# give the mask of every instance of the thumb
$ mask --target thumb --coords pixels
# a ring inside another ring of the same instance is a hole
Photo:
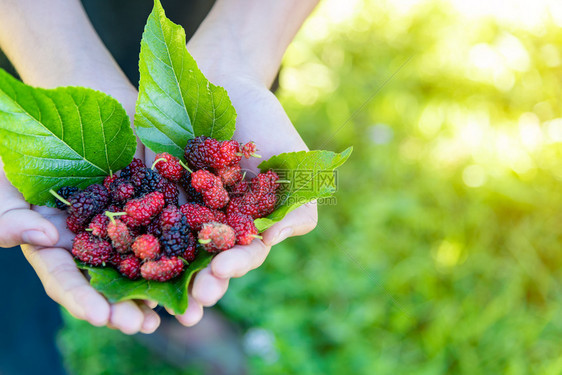
[[[24,199],[21,193],[14,187],[13,187],[4,174],[2,162],[0,158],[0,247],[11,247],[26,243],[41,246],[54,246],[58,240],[58,232],[55,226],[38,213],[30,210],[30,206]]]
[[[24,243],[41,246],[52,246],[56,244],[58,240],[58,232],[55,226],[40,214],[27,208],[15,208],[5,211],[0,214],[0,247],[13,247]]]
[[[303,235],[313,230],[316,226],[318,221],[318,217],[316,201],[313,201],[302,206],[287,214],[284,219],[274,225],[263,233],[263,242],[268,246],[274,246],[289,237]]]

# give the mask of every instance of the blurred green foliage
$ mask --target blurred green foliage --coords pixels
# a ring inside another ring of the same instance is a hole
[[[278,93],[288,113],[310,147],[340,151],[352,144],[356,150],[339,174],[337,205],[320,207],[319,227],[306,237],[290,239],[274,249],[263,267],[233,281],[219,307],[245,330],[269,332],[270,348],[248,351],[254,374],[562,374],[562,294],[561,209],[562,150],[561,77],[562,12],[538,2],[516,12],[504,5],[495,13],[468,14],[458,1],[325,1],[288,51]],[[84,375],[83,364],[108,359],[107,350],[85,353],[71,342],[95,338],[104,346],[121,345],[125,337],[74,323],[61,334],[69,366]],[[496,1],[469,3],[484,9]]]
[[[141,374],[146,375],[195,375],[200,373],[197,369],[181,370],[176,368],[168,362],[164,361],[161,357],[144,346],[134,338],[108,328],[100,328],[94,327],[83,321],[75,319],[65,310],[61,309],[65,326],[59,335],[58,340],[59,347],[64,357],[65,367],[74,374],[87,375]]]

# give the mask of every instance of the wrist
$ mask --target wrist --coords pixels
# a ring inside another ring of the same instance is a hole
[[[227,33],[223,26],[219,25],[216,28],[208,23],[203,25],[189,41],[186,48],[196,61],[199,68],[210,81],[216,84],[223,85],[224,81],[242,80],[257,86],[268,87],[270,86],[268,74],[260,69],[261,64],[256,64],[256,61],[252,61],[250,53],[241,45],[238,40]],[[264,61],[263,65],[267,65]]]
[[[18,72],[23,81],[33,86],[52,88],[62,86],[82,86],[105,92],[120,101],[131,116],[134,112],[134,102],[137,96],[136,90],[122,72],[96,33],[81,5],[79,0],[51,0],[47,2],[40,2],[33,0],[0,0],[0,45]]]
[[[79,0],[52,0],[48,2],[38,2],[34,0],[0,0],[1,11],[0,16],[0,45],[18,72],[23,81],[31,85],[49,88],[60,86],[87,86],[97,89],[101,89],[98,83],[104,81],[127,80],[95,32]]]
[[[188,44],[188,48],[190,52],[198,62],[203,72],[213,81],[213,77],[236,76],[266,87],[270,87],[275,78],[280,67],[282,58],[287,47],[306,18],[319,0],[218,0],[207,17]]]

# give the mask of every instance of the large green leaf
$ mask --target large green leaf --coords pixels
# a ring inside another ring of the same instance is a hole
[[[91,267],[77,261],[78,267],[87,270],[91,278],[90,283],[94,288],[100,292],[111,302],[116,302],[134,299],[148,299],[156,302],[172,310],[177,314],[182,314],[186,311],[188,304],[188,285],[194,273],[206,267],[212,259],[212,255],[205,251],[200,251],[196,259],[190,264],[179,278],[166,282],[158,282],[141,279],[133,281],[123,276],[113,268],[107,267],[103,268],[99,267]]]
[[[276,210],[266,218],[259,218],[254,221],[260,233],[284,218],[286,214],[306,203],[318,199],[330,197],[337,190],[337,176],[334,170],[345,162],[351,154],[352,146],[341,153],[317,150],[286,153],[274,156],[258,165],[261,171],[273,170],[278,173],[280,179],[288,181],[281,184],[281,193]]]
[[[79,87],[65,87],[49,90],[27,86],[0,69],[0,153],[8,179],[20,190],[28,202],[37,205],[54,205],[54,198],[48,191],[67,185],[83,187],[100,181],[112,171],[116,171],[128,165],[132,159],[136,148],[136,141],[126,112],[116,100],[107,95],[97,91]]]
[[[181,26],[175,24],[167,18],[159,0],[155,0],[154,8],[148,19],[142,38],[139,65],[140,76],[139,95],[136,107],[135,124],[138,136],[145,145],[155,152],[168,152],[178,157],[183,157],[183,151],[188,140],[200,135],[204,135],[221,140],[230,139],[234,133],[236,113],[225,90],[209,82],[198,68],[196,62],[187,50],[185,32]]]

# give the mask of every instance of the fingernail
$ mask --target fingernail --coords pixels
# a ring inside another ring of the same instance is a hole
[[[283,241],[289,237],[293,234],[293,229],[292,227],[288,227],[283,229],[277,234],[277,235],[271,242],[270,246],[273,246]]]
[[[191,316],[187,319],[184,319],[182,324],[183,324],[187,327],[191,327],[195,325],[201,321],[202,316]]]
[[[169,315],[174,316],[176,315],[174,311],[171,309],[166,308],[166,312],[167,311]]]
[[[160,323],[160,318],[155,314],[147,314],[145,318],[142,329],[141,328],[141,333],[148,334],[150,334],[154,332],[158,327]]]
[[[48,246],[52,245],[52,241],[49,238],[44,232],[36,230],[30,230],[23,232],[21,236],[23,242],[29,244],[35,245]]]

